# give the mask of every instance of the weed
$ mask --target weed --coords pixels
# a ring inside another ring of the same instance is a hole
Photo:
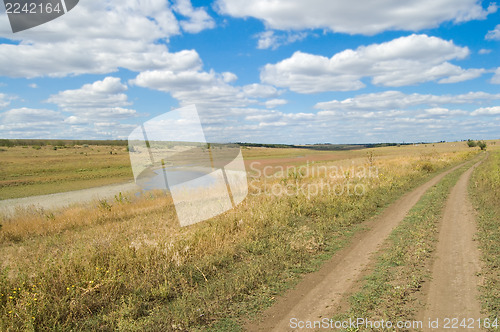
[[[469,188],[473,204],[478,213],[478,235],[477,235],[483,263],[482,272],[483,283],[480,287],[481,300],[482,306],[485,311],[489,316],[491,320],[500,319],[500,225],[498,217],[500,213],[500,152],[490,153],[487,160],[480,165],[473,173]]]

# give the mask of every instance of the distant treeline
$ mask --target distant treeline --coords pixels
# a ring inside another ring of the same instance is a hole
[[[354,150],[358,150],[360,149],[393,146],[408,145],[411,143],[386,143],[364,144],[337,144],[323,143],[303,145],[270,144],[248,143],[237,143],[238,145],[246,147],[254,147],[277,148],[294,148],[307,149],[318,150],[331,151]]]
[[[19,146],[43,146],[47,145],[54,146],[81,146],[86,145],[109,146],[128,146],[128,140],[72,140],[50,139],[0,139],[0,146],[8,147]],[[369,148],[406,145],[414,144],[412,143],[386,143],[364,144],[338,144],[324,143],[301,145],[273,144],[249,143],[244,143],[238,142],[237,145],[244,147],[286,148],[293,148],[319,150],[330,151],[355,150]],[[429,144],[421,142],[416,144]]]
[[[79,140],[43,139],[0,139],[0,146],[10,147],[17,146],[44,146],[48,145],[53,146],[73,146],[77,145],[81,146],[84,145],[119,146],[127,146],[128,144],[127,140]]]

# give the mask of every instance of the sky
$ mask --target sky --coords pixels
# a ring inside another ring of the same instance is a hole
[[[500,11],[496,3],[473,0],[348,1],[338,0],[217,0],[211,1],[167,0],[81,0],[77,6],[59,18],[28,30],[13,33],[2,2],[0,6],[0,138],[85,139],[125,139],[139,125],[169,111],[185,106],[196,105],[208,141],[301,144],[328,143],[430,142],[470,139],[495,139],[500,137]]]

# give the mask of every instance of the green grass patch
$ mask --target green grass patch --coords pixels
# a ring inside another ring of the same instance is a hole
[[[495,152],[491,152],[486,160],[473,173],[469,188],[471,198],[474,206],[478,213],[478,232],[477,236],[483,264],[481,273],[484,280],[483,284],[480,288],[481,300],[482,308],[492,321],[496,319],[500,320],[500,209],[500,151]]]
[[[48,194],[88,188],[133,180],[129,157],[126,147],[120,146],[68,146],[63,147],[49,146],[16,146],[7,148],[0,152],[0,199],[5,199]]]

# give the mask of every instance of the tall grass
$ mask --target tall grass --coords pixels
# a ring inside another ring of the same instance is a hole
[[[492,321],[496,319],[500,320],[500,222],[499,218],[500,214],[500,151],[490,153],[486,162],[479,166],[473,174],[470,186],[470,192],[474,206],[478,212],[478,239],[483,263],[482,272],[483,285],[480,287],[482,308],[489,316]]]
[[[287,175],[277,179],[251,178],[254,186],[249,196],[237,208],[202,223],[183,228],[178,227],[171,199],[160,194],[116,199],[87,206],[52,212],[37,210],[20,211],[14,216],[2,218],[0,233],[0,330],[142,330],[159,330],[236,329],[242,316],[251,316],[271,304],[275,296],[297,281],[302,273],[316,269],[321,262],[347,243],[360,224],[403,193],[426,180],[435,172],[471,156],[468,152],[405,157],[394,157],[372,161],[378,169],[378,177],[357,178],[347,173],[340,179],[331,179],[320,176]],[[352,195],[333,192],[311,195],[298,191],[294,194],[266,195],[264,189],[274,186],[303,186],[325,181],[346,181],[346,177],[353,183],[362,183],[366,189],[363,195]]]

